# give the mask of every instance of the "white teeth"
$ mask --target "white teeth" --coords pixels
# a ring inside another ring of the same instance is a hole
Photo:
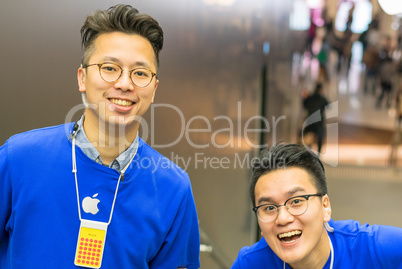
[[[288,243],[292,243],[296,241],[296,240],[287,241],[283,240],[283,242]]]
[[[286,237],[290,237],[292,236],[301,234],[301,231],[297,230],[289,232],[286,233],[280,234],[278,236],[280,239]]]
[[[130,106],[134,103],[133,102],[125,100],[117,99],[111,98],[113,99],[110,99],[111,102],[118,105],[123,106]]]

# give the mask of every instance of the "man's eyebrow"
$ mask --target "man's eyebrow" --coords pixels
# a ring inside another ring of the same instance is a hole
[[[298,192],[303,192],[306,190],[302,187],[295,187],[287,192],[287,198],[289,198],[293,196]],[[264,197],[260,197],[257,202],[257,205],[264,203],[266,203],[275,204],[272,198],[268,196],[262,196]]]
[[[262,196],[264,197],[260,197],[257,202],[257,205],[264,203],[273,203],[272,200],[272,198],[270,197]]]
[[[104,62],[108,62],[109,61],[114,62],[120,65],[123,63],[117,58],[110,56],[105,56],[100,59]],[[133,66],[138,67],[144,67],[150,69],[151,67],[147,62],[141,61],[136,61],[133,65]]]

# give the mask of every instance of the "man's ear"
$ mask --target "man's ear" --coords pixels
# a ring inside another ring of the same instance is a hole
[[[80,67],[77,72],[77,79],[79,90],[80,92],[84,92],[86,91],[86,87],[85,80],[86,74],[85,69],[80,66]]]
[[[330,200],[328,195],[324,195],[323,198],[323,204],[324,218],[324,222],[326,222],[330,221],[331,217],[331,213],[332,213],[331,207]]]
[[[159,84],[159,80],[156,80],[156,82],[154,88],[152,97],[151,102],[152,103],[154,103],[155,94],[158,86]]]

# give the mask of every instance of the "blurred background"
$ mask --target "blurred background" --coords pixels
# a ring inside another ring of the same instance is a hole
[[[150,145],[186,170],[190,175],[199,216],[202,244],[201,269],[230,268],[240,248],[256,242],[258,235],[255,217],[252,213],[248,193],[251,160],[258,154],[260,148],[279,141],[303,143],[314,151],[318,150],[315,139],[308,143],[303,133],[308,115],[303,100],[312,93],[319,82],[323,87],[322,95],[330,104],[325,110],[325,133],[320,158],[325,162],[334,219],[355,219],[364,223],[402,226],[402,163],[401,128],[397,123],[401,113],[401,58],[402,8],[393,0],[148,0],[123,1],[156,18],[165,31],[165,44],[161,54],[160,81],[155,102],[144,119],[142,135]],[[78,106],[81,102],[76,79],[77,70],[81,61],[80,30],[86,16],[96,9],[105,9],[120,2],[112,0],[59,1],[41,0],[3,0],[0,12],[1,93],[3,97],[0,107],[0,145],[16,133],[75,120],[80,113]]]

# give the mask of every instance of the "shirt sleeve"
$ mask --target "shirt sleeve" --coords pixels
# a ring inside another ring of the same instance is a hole
[[[231,269],[241,269],[242,267],[240,265],[240,258],[239,260],[240,256],[240,252],[239,255],[231,267]]]
[[[372,245],[373,246],[372,250],[373,254],[376,258],[379,263],[379,268],[395,268],[402,269],[402,228],[380,225],[382,226],[377,226],[378,230],[374,233]]]
[[[198,220],[194,201],[190,185],[178,209],[176,217],[172,226],[167,236],[166,237],[162,247],[154,259],[150,263],[150,269],[174,269],[179,268],[196,269],[200,267],[199,255],[200,247],[200,242]]]
[[[238,256],[234,262],[231,268],[232,269],[240,269],[255,268],[259,268],[259,266],[253,263],[256,261],[251,256],[251,261],[249,255],[246,254],[250,251],[250,247],[246,246],[240,249]],[[267,265],[269,264],[264,264]]]
[[[6,142],[0,149],[0,246],[7,235],[7,230],[6,226],[8,222],[11,212],[11,187],[10,174],[8,160],[8,143]]]

